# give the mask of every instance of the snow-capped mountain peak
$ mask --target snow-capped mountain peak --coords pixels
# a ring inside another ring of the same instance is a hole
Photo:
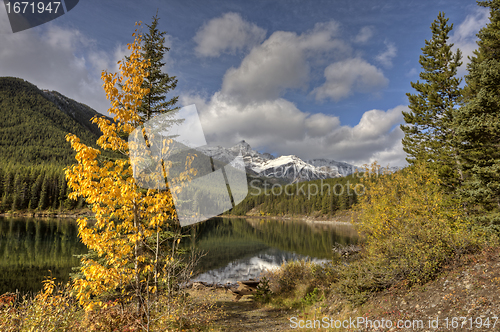
[[[199,151],[215,159],[225,163],[229,163],[241,152],[246,169],[250,173],[268,177],[279,178],[289,183],[346,176],[354,172],[357,167],[347,163],[326,159],[316,159],[305,161],[294,155],[283,156],[275,157],[268,153],[260,153],[252,149],[248,143],[243,140],[231,148],[225,148],[220,146],[214,147],[206,146],[198,148]]]

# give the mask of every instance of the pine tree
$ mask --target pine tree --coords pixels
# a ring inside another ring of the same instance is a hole
[[[468,211],[476,222],[483,225],[500,224],[500,65],[500,0],[477,2],[481,6],[490,8],[490,22],[478,32],[478,48],[467,67],[469,72],[466,76],[465,101],[464,105],[457,113],[457,131],[459,135],[459,153],[466,179],[462,193],[462,197],[467,204]]]
[[[331,196],[330,207],[330,213],[332,214],[336,212],[339,208],[339,204],[337,194],[336,196],[333,192]]]
[[[330,196],[325,193],[323,196],[322,201],[322,206],[321,213],[324,214],[328,214],[330,210]]]
[[[37,177],[31,188],[31,195],[29,203],[29,209],[35,209],[38,207],[40,196],[41,191],[44,177],[44,172],[41,172]]]
[[[4,174],[3,183],[2,183],[4,195],[8,195],[6,196],[12,195],[13,191],[12,192],[13,178],[14,177],[12,169],[8,170],[7,170],[5,176]]]
[[[50,203],[49,200],[49,178],[48,174],[45,174],[42,184],[41,189],[39,201],[37,208],[39,210],[43,210],[47,209]]]
[[[0,169],[0,197],[4,196],[3,195],[4,190],[3,181],[4,175],[5,177],[4,171],[1,167]]]
[[[420,74],[420,79],[424,81],[410,84],[416,90],[417,94],[408,93],[410,112],[403,112],[406,125],[400,125],[405,135],[403,142],[403,147],[408,156],[407,160],[411,165],[418,161],[428,162],[429,166],[437,169],[439,174],[445,185],[454,190],[462,177],[458,163],[457,151],[453,144],[456,131],[452,125],[456,110],[462,95],[462,90],[459,86],[462,80],[456,77],[457,69],[462,63],[460,49],[454,54],[451,49],[454,45],[448,43],[449,34],[454,24],[447,25],[448,20],[441,12],[431,25],[432,35],[430,41],[426,40],[419,61],[423,70]]]
[[[66,201],[67,197],[67,184],[64,173],[59,178],[59,189],[58,198],[57,200],[59,209],[63,209],[64,207],[64,202]]]
[[[147,25],[149,32],[143,35],[142,53],[143,58],[150,61],[150,65],[147,70],[148,75],[144,80],[142,86],[143,89],[149,88],[149,93],[146,94],[138,111],[143,121],[150,120],[153,116],[173,111],[178,109],[174,107],[178,100],[178,96],[173,97],[167,101],[167,94],[176,88],[178,81],[175,76],[170,76],[162,71],[165,64],[164,59],[165,54],[170,50],[165,44],[165,36],[166,32],[160,32],[158,29],[158,13],[153,18],[151,25]]]
[[[22,175],[20,171],[20,169],[16,174],[14,178],[14,192],[13,199],[12,210],[17,210],[22,209],[22,196],[21,198],[22,192]]]

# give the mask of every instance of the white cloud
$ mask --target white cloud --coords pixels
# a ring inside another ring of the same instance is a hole
[[[13,34],[6,18],[0,13],[0,46],[0,76],[10,76],[22,78],[36,85],[41,89],[55,90],[77,101],[85,103],[100,112],[106,114],[110,104],[106,99],[100,78],[101,70],[106,69],[114,72],[118,69],[116,64],[128,51],[126,47],[118,46],[114,53],[110,55],[100,50],[96,49],[94,41],[89,39],[77,30],[59,27],[51,22],[39,28],[27,30]]]
[[[384,66],[388,68],[392,67],[392,59],[396,56],[397,52],[397,48],[396,47],[393,43],[386,41],[385,40],[386,50],[381,53],[374,58]]]
[[[218,92],[209,99],[205,99],[197,95],[181,95],[181,105],[187,105],[195,103],[199,112],[207,141],[210,145],[220,145],[228,147],[244,139],[255,149],[264,148],[268,151],[284,155],[294,154],[304,159],[317,158],[330,158],[341,161],[345,161],[360,165],[371,162],[376,160],[383,165],[389,164],[393,166],[406,164],[405,157],[401,144],[403,134],[398,125],[402,120],[402,111],[407,110],[407,106],[398,106],[387,111],[377,110],[367,111],[356,126],[341,125],[339,118],[335,116],[320,113],[312,115],[301,111],[292,103],[282,98],[242,105]]]
[[[406,75],[408,77],[412,77],[419,74],[418,70],[415,68],[411,68]]]
[[[341,40],[335,37],[339,27],[334,21],[329,23],[317,24],[314,29],[301,35],[291,32],[279,31],[275,32],[265,41],[261,45],[254,47],[244,59],[238,68],[229,68],[224,77],[221,91],[226,95],[236,98],[241,102],[245,103],[263,100],[273,100],[280,97],[286,89],[306,88],[309,80],[310,68],[308,59],[328,52],[328,56],[339,56],[344,57],[352,52],[350,47]]]
[[[206,96],[181,94],[180,104],[189,105],[193,103],[197,106],[208,143],[212,145],[230,146],[243,139],[257,149],[264,148],[269,152],[281,154],[295,154],[304,159],[325,157],[360,164],[378,159],[382,163],[389,162],[393,165],[403,165],[405,156],[400,144],[402,133],[397,125],[402,121],[401,111],[406,108],[402,106],[387,111],[373,110],[366,112],[356,127],[342,125],[338,117],[322,113],[310,114],[301,110],[293,103],[282,97],[287,89],[307,88],[312,70],[330,63],[324,71],[326,83],[311,92],[319,100],[330,98],[339,101],[355,92],[368,93],[376,92],[387,85],[388,81],[381,70],[360,58],[352,58],[352,48],[339,38],[339,24],[334,21],[315,25],[313,29],[299,35],[293,32],[277,31],[261,44],[254,46],[238,67],[228,69],[223,78],[221,89],[210,97]],[[363,38],[368,38],[369,31],[365,29]]]
[[[212,19],[201,27],[195,35],[194,40],[197,44],[195,50],[198,56],[218,57],[223,53],[235,54],[237,52],[249,49],[255,45],[260,44],[264,39],[266,34],[265,30],[252,23],[246,21],[237,13],[230,12],[225,14],[220,17]]]
[[[360,92],[365,93],[374,92],[388,85],[388,80],[383,74],[381,70],[359,58],[355,58],[337,62],[328,66],[325,70],[324,74],[326,81],[322,86],[315,88],[312,92],[315,96],[317,100],[322,100],[328,98],[338,101],[349,96],[354,92]]]
[[[478,48],[476,42],[478,39],[476,35],[482,27],[483,27],[488,23],[489,17],[489,12],[487,8],[480,7],[475,9],[474,13],[467,15],[464,21],[457,26],[456,25],[452,31],[453,35],[450,37],[449,42],[454,44],[454,52],[458,47],[461,51],[463,56],[462,60],[463,64],[459,69],[457,74],[462,75],[466,73],[466,66],[469,62],[468,57],[473,56],[473,51]]]
[[[358,34],[353,40],[354,43],[357,43],[362,44],[367,42],[373,35],[374,34],[373,27],[369,26],[364,26],[366,27],[361,28]]]

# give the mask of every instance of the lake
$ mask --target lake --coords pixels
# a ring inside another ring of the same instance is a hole
[[[300,220],[275,220],[232,218],[213,218],[185,229],[190,236],[184,239],[186,246],[195,246],[206,254],[201,260],[194,281],[199,281],[223,283],[252,278],[257,278],[264,269],[274,268],[289,260],[308,259],[319,262],[332,259],[332,248],[335,243],[348,244],[356,242],[356,233],[352,226],[343,224],[307,223]],[[86,247],[79,241],[76,222],[72,219],[0,218],[0,294],[18,290],[22,293],[39,291],[42,286],[41,281],[52,272],[52,276],[63,282],[68,281],[72,268],[78,265],[79,260],[75,255],[86,253]]]

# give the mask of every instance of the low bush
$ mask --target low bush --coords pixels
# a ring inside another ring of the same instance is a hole
[[[330,262],[322,264],[304,260],[283,263],[279,269],[268,271],[266,275],[270,282],[270,287],[272,292],[278,295],[293,295],[299,285],[308,293],[317,288],[324,290],[327,290],[333,282],[337,280],[337,274],[333,262]]]
[[[4,332],[33,331],[56,332],[71,331],[78,331],[80,327],[80,322],[82,314],[71,295],[69,286],[56,286],[54,278],[50,278],[44,281],[44,289],[33,298],[24,297],[16,300],[8,305],[0,308],[0,331]]]
[[[481,239],[466,218],[462,208],[452,195],[446,194],[437,175],[424,165],[416,165],[391,174],[376,177],[374,172],[366,171],[363,183],[366,189],[356,208],[357,220],[356,225],[364,240],[364,249],[362,258],[349,264],[338,265],[339,281],[336,285],[337,290],[356,304],[364,302],[371,293],[391,286],[403,280],[407,285],[422,284],[435,278],[443,266],[452,259],[465,253],[477,250],[480,246]]]

